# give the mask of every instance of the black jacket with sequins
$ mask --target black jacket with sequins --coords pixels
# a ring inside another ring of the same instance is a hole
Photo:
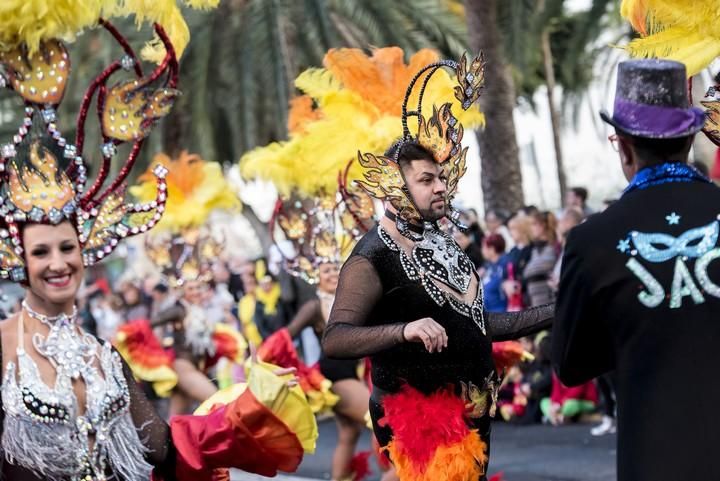
[[[720,480],[716,451],[720,441],[720,388],[715,381],[720,343],[720,247],[718,240],[720,205],[720,188],[706,182],[672,182],[629,192],[604,212],[593,216],[570,232],[565,250],[553,336],[553,362],[561,380],[568,385],[580,384],[614,368],[617,372],[618,430],[618,480],[623,481]]]

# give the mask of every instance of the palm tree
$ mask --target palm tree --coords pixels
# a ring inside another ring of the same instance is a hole
[[[443,0],[225,0],[212,12],[184,11],[193,38],[181,59],[181,95],[168,117],[162,121],[162,135],[151,135],[138,164],[147,164],[154,153],[162,149],[172,156],[182,149],[188,149],[208,159],[233,163],[249,148],[286,138],[288,102],[294,93],[293,80],[304,68],[321,65],[326,50],[335,47],[357,47],[397,45],[409,54],[426,47],[437,49],[444,55],[457,59],[466,48],[466,32],[462,17],[450,10]],[[120,53],[110,43],[96,41],[103,31],[91,31],[82,36],[72,48],[73,80],[66,97],[67,112],[77,110],[86,83]],[[16,125],[4,105],[16,99],[0,97],[0,135],[5,129],[10,137]],[[139,47],[149,35],[148,27],[136,32],[129,18],[120,30],[131,34],[131,43]],[[68,137],[73,137],[73,118],[61,116],[61,126]],[[245,213],[260,235],[263,226],[252,210],[246,207]],[[88,152],[100,147],[87,145]],[[89,134],[89,140],[98,136]]]
[[[305,68],[321,65],[325,52],[332,47],[358,47],[397,45],[410,54],[424,47],[436,48],[444,55],[457,58],[465,49],[465,28],[461,17],[449,10],[442,0],[232,0],[221,3],[218,9],[208,15],[188,11],[188,20],[193,38],[181,62],[182,88],[187,93],[175,107],[165,130],[164,145],[167,151],[182,147],[192,149],[210,158],[228,162],[236,161],[246,150],[277,140],[286,138],[288,101],[294,94],[293,79]]]
[[[524,204],[519,154],[513,117],[513,112],[516,101],[516,92],[510,64],[507,62],[498,19],[498,2],[494,0],[465,0],[470,47],[474,51],[483,51],[488,67],[485,72],[485,90],[480,99],[480,106],[488,120],[484,129],[476,132],[480,149],[482,175],[481,179],[485,209],[516,211]]]
[[[246,150],[287,137],[287,121],[288,103],[295,91],[293,80],[303,69],[320,65],[327,50],[336,47],[366,48],[373,46],[397,45],[410,54],[422,48],[433,48],[455,59],[465,50],[466,31],[462,18],[440,0],[230,0],[221,2],[219,7],[211,13],[187,12],[187,18],[193,37],[181,61],[181,88],[185,93],[164,123],[162,140],[163,150],[170,153],[183,148],[198,152],[205,158],[229,163],[237,161]],[[267,248],[266,228],[248,205],[242,210]]]
[[[562,87],[563,105],[582,95],[592,81],[595,41],[608,25],[608,10],[618,3],[612,0],[593,0],[588,10],[568,15],[564,0],[464,0],[471,48],[484,51],[488,65],[486,73],[486,89],[480,104],[488,119],[485,130],[478,133],[482,162],[483,189],[486,208],[513,211],[523,204],[520,164],[512,114],[518,97],[524,97],[532,105],[534,94],[541,85],[547,88],[555,142],[560,191],[564,194],[566,184],[560,145],[561,113],[555,99],[555,85]]]

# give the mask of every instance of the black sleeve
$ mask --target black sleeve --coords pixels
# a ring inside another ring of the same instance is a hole
[[[174,323],[183,320],[186,314],[185,309],[180,303],[174,305],[163,310],[158,313],[151,323],[153,328],[169,323]]]
[[[484,312],[484,317],[487,323],[489,332],[491,337],[494,342],[518,339],[527,336],[531,335],[551,327],[554,319],[555,304],[550,303],[517,312]]]
[[[558,299],[556,305],[556,319],[552,339],[552,360],[554,368],[560,379],[565,385],[571,386],[578,385],[614,369],[614,348],[610,332],[600,316],[602,302],[593,294],[592,281],[584,268],[582,256],[579,251],[576,231],[572,230],[569,234],[562,263],[562,271]]]
[[[312,325],[322,317],[321,306],[319,299],[314,299],[305,303],[299,310],[293,319],[287,327],[291,337],[294,338],[299,335],[304,328]]]
[[[172,481],[176,479],[175,473],[176,453],[172,441],[169,425],[161,419],[136,382],[129,367],[120,356],[126,381],[128,385],[130,397],[130,409],[133,422],[138,430],[138,434],[148,452],[146,456],[147,462],[152,465],[164,481]]]
[[[355,255],[346,262],[341,271],[335,299],[329,318],[328,325],[324,331],[322,342],[323,351],[328,357],[342,359],[356,359],[375,354],[401,343],[405,342],[403,334],[405,323],[397,323],[372,326],[367,326],[372,310],[382,297],[382,286],[381,281],[372,264],[364,257]]]

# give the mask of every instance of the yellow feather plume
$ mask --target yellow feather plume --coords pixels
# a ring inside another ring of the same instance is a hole
[[[429,50],[422,50],[411,57],[409,62],[405,64],[402,50],[396,47],[375,49],[370,57],[356,49],[334,49],[329,51],[324,60],[325,69],[310,69],[300,74],[295,83],[308,100],[297,101],[292,104],[290,114],[290,140],[251,150],[240,159],[241,174],[247,179],[259,178],[272,181],[282,195],[289,196],[293,190],[310,197],[337,190],[338,173],[356,158],[358,151],[382,154],[402,134],[401,107],[407,86],[412,78],[422,67],[438,59],[437,54]],[[434,76],[425,90],[423,108],[432,111],[432,105],[452,100],[454,113],[467,129],[483,125],[484,117],[475,107],[465,112],[454,98],[454,81],[447,72],[441,71]],[[349,172],[348,181],[362,179],[362,169],[356,162]],[[417,105],[418,92],[411,97],[410,106]],[[410,129],[416,134],[417,123],[411,118]],[[312,100],[318,107],[314,110],[308,108]]]
[[[695,0],[691,2],[686,0],[623,0],[621,13],[643,37],[633,41],[625,48],[633,57],[663,58],[683,62],[686,66],[688,76],[695,75],[709,65],[716,57],[720,56],[720,6],[716,0]]]
[[[238,209],[241,204],[223,175],[221,167],[218,163],[205,161],[197,155],[183,151],[177,159],[170,159],[166,154],[157,154],[150,165],[162,164],[169,170],[166,178],[168,195],[164,214],[157,226],[157,230],[168,230],[177,231],[183,228],[202,226],[207,220],[211,212],[217,209]],[[150,172],[141,175],[139,185],[130,188],[130,193],[141,202],[153,201],[155,194],[155,182]]]
[[[189,31],[176,0],[1,0],[0,5],[0,49],[11,49],[23,44],[27,45],[31,53],[36,52],[42,40],[59,39],[70,42],[85,29],[96,26],[99,18],[123,17],[135,14],[137,25],[155,22],[163,26],[171,41],[179,59],[189,40]],[[164,57],[164,49],[156,38],[143,49],[143,57],[147,60],[158,62]],[[220,0],[184,0],[187,7],[207,9],[216,7]]]

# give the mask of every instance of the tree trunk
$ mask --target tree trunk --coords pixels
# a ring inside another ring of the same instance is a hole
[[[486,127],[477,132],[481,158],[481,183],[486,210],[498,208],[512,213],[524,205],[524,201],[518,144],[517,143],[513,115],[516,100],[514,85],[509,65],[505,59],[502,46],[502,39],[498,27],[497,0],[465,0],[470,46],[474,52],[483,51],[486,62],[484,91],[480,99],[480,106],[486,117]]]
[[[550,35],[549,31],[546,27],[541,34],[541,43],[547,91],[548,103],[553,134],[553,139],[556,158],[556,163],[560,194],[560,202],[563,206],[567,188],[560,136],[560,117],[554,100],[555,82],[552,51],[550,41]]]

